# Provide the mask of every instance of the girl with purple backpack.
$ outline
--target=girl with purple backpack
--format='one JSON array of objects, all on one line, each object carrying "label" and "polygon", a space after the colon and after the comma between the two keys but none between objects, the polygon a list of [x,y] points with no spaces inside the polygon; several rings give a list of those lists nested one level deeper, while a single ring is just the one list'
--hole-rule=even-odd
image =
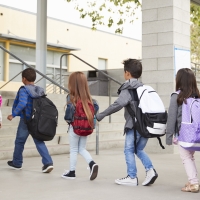
[{"label": "girl with purple backpack", "polygon": [[[180,141],[181,137],[180,135],[182,132],[183,128],[183,126],[181,130],[181,123],[184,117],[186,116],[182,116],[183,110],[187,104],[187,99],[190,98],[197,99],[195,98],[200,98],[200,94],[198,89],[197,86],[196,79],[191,69],[186,68],[182,68],[177,72],[176,79],[176,92],[171,95],[170,106],[169,105],[168,116],[166,135],[166,144],[168,145],[172,145],[173,141],[173,135],[178,135],[178,143],[180,155],[181,158],[187,175],[188,177],[188,181],[185,185],[181,190],[181,191],[186,192],[192,192],[194,193],[199,192],[199,180],[197,176],[197,169],[195,163],[194,155],[195,151],[184,147],[183,149],[183,146]],[[191,135],[194,134],[190,132],[187,132]]]}]

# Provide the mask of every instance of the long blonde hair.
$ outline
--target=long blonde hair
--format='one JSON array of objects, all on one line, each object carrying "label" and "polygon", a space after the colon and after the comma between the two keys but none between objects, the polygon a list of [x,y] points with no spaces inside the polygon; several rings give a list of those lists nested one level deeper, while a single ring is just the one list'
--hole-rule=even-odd
[{"label": "long blonde hair", "polygon": [[77,71],[79,72],[73,72],[69,77],[68,86],[70,97],[70,101],[76,106],[77,101],[80,100],[81,100],[83,107],[85,113],[89,122],[90,126],[93,127],[93,114],[90,109],[88,103],[89,103],[93,104],[92,100],[88,86],[86,77],[84,74],[84,73]]}]

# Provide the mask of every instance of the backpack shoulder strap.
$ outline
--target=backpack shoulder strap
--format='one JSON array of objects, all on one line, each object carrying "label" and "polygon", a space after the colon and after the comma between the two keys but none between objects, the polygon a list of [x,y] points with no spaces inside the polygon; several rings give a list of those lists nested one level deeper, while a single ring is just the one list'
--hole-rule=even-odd
[{"label": "backpack shoulder strap", "polygon": [[172,93],[171,92],[171,97],[173,94],[177,94],[177,96],[180,92],[180,90],[177,91]]},{"label": "backpack shoulder strap", "polygon": [[69,93],[66,97],[66,102],[69,103],[70,101],[70,95]]},{"label": "backpack shoulder strap", "polygon": [[129,92],[132,98],[132,100],[137,101],[139,100],[138,95],[136,89],[128,89]]}]

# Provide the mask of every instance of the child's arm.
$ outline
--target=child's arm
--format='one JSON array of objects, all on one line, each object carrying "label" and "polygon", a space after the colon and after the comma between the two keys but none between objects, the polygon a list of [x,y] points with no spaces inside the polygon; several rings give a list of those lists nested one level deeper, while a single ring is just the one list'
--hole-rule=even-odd
[{"label": "child's arm", "polygon": [[168,116],[166,132],[166,144],[168,145],[172,145],[173,134],[175,133],[177,117],[178,111],[177,96],[178,96],[177,94],[173,94],[171,97],[170,104],[168,111]]},{"label": "child's arm", "polygon": [[94,99],[92,99],[94,107],[94,114],[96,115],[99,109],[99,107],[98,102]]},{"label": "child's arm", "polygon": [[122,90],[117,100],[107,108],[107,109],[100,113],[96,115],[97,120],[100,121],[105,117],[120,110],[127,105],[128,105],[128,104],[131,100],[131,96],[128,90]]},{"label": "child's arm", "polygon": [[15,116],[19,116],[22,112],[26,106],[28,101],[28,95],[24,88],[23,88],[19,90],[19,100],[17,105],[14,109],[13,107],[12,114],[13,119]]}]

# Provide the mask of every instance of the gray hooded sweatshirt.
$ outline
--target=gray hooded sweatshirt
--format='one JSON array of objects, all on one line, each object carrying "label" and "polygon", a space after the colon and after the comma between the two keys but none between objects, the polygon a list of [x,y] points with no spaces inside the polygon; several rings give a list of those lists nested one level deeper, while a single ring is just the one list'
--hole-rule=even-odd
[{"label": "gray hooded sweatshirt", "polygon": [[32,98],[38,98],[45,95],[44,90],[44,89],[38,86],[30,84],[31,85],[26,85],[24,86],[27,92],[30,96]]},{"label": "gray hooded sweatshirt", "polygon": [[125,131],[128,127],[128,129],[132,129],[133,127],[133,123],[132,118],[129,114],[126,108],[127,105],[131,102],[132,98],[128,90],[130,89],[134,89],[139,88],[137,87],[144,85],[136,79],[133,78],[128,80],[119,88],[118,92],[119,96],[118,99],[105,110],[102,112],[96,115],[97,120],[100,121],[105,117],[114,113],[120,110],[124,107],[125,107],[125,109],[124,116],[126,121],[125,126]]},{"label": "gray hooded sweatshirt", "polygon": [[170,104],[168,111],[168,116],[166,132],[166,144],[168,145],[172,145],[173,136],[174,134],[178,134],[180,129],[182,118],[182,105],[179,106],[177,103],[177,99],[178,95],[179,94],[173,93],[171,97]]}]

